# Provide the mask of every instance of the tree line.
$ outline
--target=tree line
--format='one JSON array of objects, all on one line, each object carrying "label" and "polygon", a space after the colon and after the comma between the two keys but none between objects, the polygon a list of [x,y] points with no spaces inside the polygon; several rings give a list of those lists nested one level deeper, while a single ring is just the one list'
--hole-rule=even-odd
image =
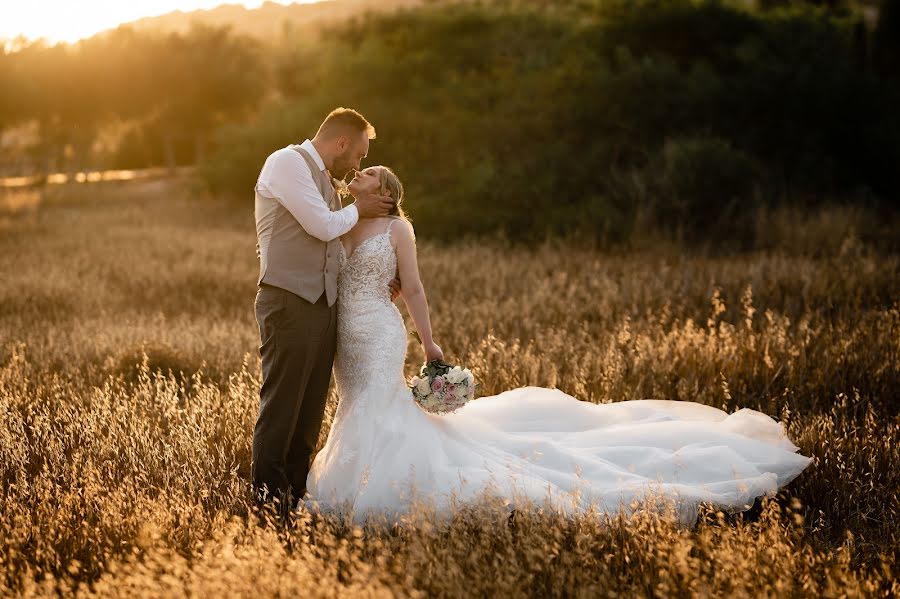
[{"label": "tree line", "polygon": [[441,6],[357,20],[335,30],[315,44],[294,43],[278,61],[283,101],[271,106],[251,124],[220,128],[215,151],[202,169],[212,188],[247,196],[265,154],[311,133],[335,100],[360,108],[380,130],[369,160],[393,165],[408,185],[410,208],[420,231],[440,238],[499,231],[521,240],[577,232],[614,242],[628,238],[635,229],[658,230],[689,243],[712,241],[742,247],[753,244],[754,223],[760,211],[789,204],[805,209],[831,201],[865,203],[884,210],[895,206],[900,184],[900,134],[896,2],[883,2],[881,20],[872,27],[847,8],[800,3],[750,10],[724,2],[675,0],[570,3],[559,5],[522,1]]},{"label": "tree line", "polygon": [[250,117],[264,99],[268,77],[259,41],[233,34],[228,28],[196,26],[186,33],[158,34],[137,32],[126,27],[73,44],[49,45],[42,41],[8,43],[0,58],[0,132],[18,129],[27,140],[16,147],[17,156],[7,157],[7,169],[19,167],[46,174],[53,167],[74,171],[102,167],[132,167],[202,161],[211,132],[220,125]]},{"label": "tree line", "polygon": [[614,242],[638,227],[654,227],[686,241],[704,241],[715,235],[731,244],[746,245],[750,222],[760,209],[786,204],[806,207],[833,200],[863,202],[890,210],[900,188],[900,0],[883,0],[875,24],[839,1],[814,3],[769,1],[756,8],[716,0],[584,0],[550,4],[539,0],[497,0],[476,2],[426,3],[419,7],[349,19],[313,35],[299,34],[271,45],[222,29],[199,27],[183,34],[153,35],[124,30],[64,48],[32,44],[7,52],[0,59],[0,85],[16,92],[2,97],[0,126],[36,122],[42,157],[66,147],[73,156],[89,156],[111,122],[124,132],[105,156],[108,164],[124,167],[194,162],[217,197],[232,195],[246,201],[264,156],[273,150],[311,135],[322,118],[335,104],[356,107],[375,123],[380,136],[373,144],[369,161],[391,164],[405,181],[418,230],[438,238],[501,231],[514,238],[531,239],[547,234],[579,232]]}]

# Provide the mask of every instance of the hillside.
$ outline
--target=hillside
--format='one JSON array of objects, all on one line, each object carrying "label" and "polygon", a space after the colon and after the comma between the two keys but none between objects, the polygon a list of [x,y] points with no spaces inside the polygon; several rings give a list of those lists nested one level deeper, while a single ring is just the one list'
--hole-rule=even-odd
[{"label": "hillside", "polygon": [[124,24],[139,31],[184,32],[194,23],[217,27],[231,26],[235,32],[251,36],[268,42],[277,43],[310,26],[343,20],[369,11],[387,11],[421,4],[423,0],[324,0],[313,4],[299,3],[285,5],[267,1],[257,8],[249,9],[240,4],[223,4],[212,9],[185,12],[177,11]]}]

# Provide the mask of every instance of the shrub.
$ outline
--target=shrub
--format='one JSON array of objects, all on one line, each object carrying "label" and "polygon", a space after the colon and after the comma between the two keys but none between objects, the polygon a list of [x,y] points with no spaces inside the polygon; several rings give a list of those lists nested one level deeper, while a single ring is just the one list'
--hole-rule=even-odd
[{"label": "shrub", "polygon": [[502,231],[511,239],[531,241],[553,234],[582,231],[603,239],[627,239],[647,205],[634,199],[645,191],[622,184],[636,172],[667,205],[660,215],[667,231],[680,231],[687,240],[747,244],[754,232],[736,206],[750,201],[756,188],[772,203],[817,205],[831,198],[857,195],[861,191],[888,202],[900,189],[900,94],[896,83],[861,69],[853,39],[860,22],[839,12],[802,6],[756,13],[713,1],[663,0],[640,2],[585,3],[559,11],[535,2],[435,5],[338,24],[315,48],[306,43],[282,48],[277,69],[283,101],[266,109],[255,124],[221,129],[217,149],[202,171],[216,190],[235,190],[248,203],[255,177],[267,153],[310,134],[334,104],[351,105],[366,114],[379,130],[368,163],[390,163],[406,183],[409,208],[420,234],[445,239]]},{"label": "shrub", "polygon": [[656,189],[654,210],[660,229],[671,231],[679,240],[696,243],[706,240],[745,246],[752,242],[750,220],[756,205],[755,199],[760,181],[757,165],[749,155],[732,147],[729,142],[716,138],[675,138],[665,143],[652,169],[656,176],[652,184]]}]

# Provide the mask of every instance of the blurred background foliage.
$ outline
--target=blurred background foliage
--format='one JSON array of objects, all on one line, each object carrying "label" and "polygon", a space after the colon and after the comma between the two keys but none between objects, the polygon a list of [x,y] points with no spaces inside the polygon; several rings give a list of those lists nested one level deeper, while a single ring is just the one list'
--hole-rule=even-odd
[{"label": "blurred background foliage", "polygon": [[741,249],[759,245],[766,225],[759,216],[779,210],[808,211],[834,204],[861,206],[877,226],[862,235],[884,236],[877,224],[896,219],[900,170],[900,2],[744,2],[672,0],[487,0],[446,2],[400,2],[375,11],[371,2],[334,18],[285,23],[280,35],[255,36],[234,25],[196,23],[180,31],[126,26],[72,45],[11,42],[0,56],[0,130],[6,131],[0,167],[8,174],[194,164],[211,192],[228,210],[250,208],[255,177],[268,152],[311,136],[325,114],[337,105],[357,107],[379,130],[367,162],[390,164],[407,183],[408,207],[420,235],[445,239],[499,232],[512,240],[531,241],[550,235],[579,235],[606,244],[628,243],[638,235],[658,234],[691,245]]}]

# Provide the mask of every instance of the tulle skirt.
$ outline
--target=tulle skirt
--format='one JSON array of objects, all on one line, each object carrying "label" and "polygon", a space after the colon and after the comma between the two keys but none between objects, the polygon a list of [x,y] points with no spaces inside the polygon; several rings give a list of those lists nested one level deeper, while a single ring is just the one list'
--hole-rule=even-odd
[{"label": "tulle skirt", "polygon": [[440,514],[456,504],[479,500],[487,494],[505,499],[510,509],[535,504],[568,514],[589,510],[610,514],[651,503],[662,509],[673,509],[680,523],[693,524],[701,501],[731,512],[747,510],[758,496],[771,495],[802,472],[812,460],[799,454],[779,423],[758,411],[742,409],[730,414],[713,407],[691,402],[659,400],[635,400],[606,404],[582,402],[556,389],[525,387],[472,401],[454,414],[439,416],[425,413],[416,405],[402,381],[370,386],[365,402],[357,401],[336,420],[324,449],[317,454],[309,475],[307,505],[316,510],[350,512],[355,522],[363,522],[370,513],[396,521],[418,503],[428,504]]}]

